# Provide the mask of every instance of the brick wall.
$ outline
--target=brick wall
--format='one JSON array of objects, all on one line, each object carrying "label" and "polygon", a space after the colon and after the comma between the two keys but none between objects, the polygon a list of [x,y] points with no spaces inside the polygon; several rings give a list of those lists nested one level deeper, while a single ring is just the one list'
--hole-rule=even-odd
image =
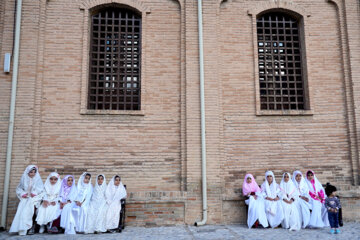
[{"label": "brick wall", "polygon": [[[8,225],[13,218],[17,204],[15,188],[26,165],[30,163],[37,164],[44,180],[49,172],[56,170],[62,175],[75,174],[77,179],[82,172],[105,173],[109,180],[113,174],[120,174],[129,191],[127,221],[131,225],[147,225],[192,224],[202,218],[201,189],[201,164],[197,0],[112,0],[116,3],[129,4],[143,14],[142,114],[81,114],[83,87],[86,82],[87,64],[86,19],[86,6],[112,2],[107,0],[78,0],[37,1],[23,0],[19,77],[9,202]],[[245,205],[240,197],[243,178],[246,172],[252,172],[260,185],[264,179],[264,172],[269,169],[274,170],[278,182],[283,171],[313,169],[322,183],[330,182],[338,186],[345,193],[359,176],[358,138],[359,72],[359,3],[355,0],[314,1],[298,0],[291,1],[245,0],[205,0],[203,4],[207,154],[207,167],[209,223],[246,222]],[[307,74],[312,115],[261,116],[256,114],[256,67],[254,63],[256,40],[253,33],[253,18],[260,10],[276,7],[293,11],[304,16],[305,43]],[[3,185],[5,163],[11,76],[0,72],[0,170],[0,190]],[[14,11],[14,0],[7,0],[0,3],[0,42],[1,62],[5,52],[11,52]],[[358,207],[358,187],[346,196],[344,206]],[[345,211],[346,218],[353,219],[357,217],[350,211]]]}]

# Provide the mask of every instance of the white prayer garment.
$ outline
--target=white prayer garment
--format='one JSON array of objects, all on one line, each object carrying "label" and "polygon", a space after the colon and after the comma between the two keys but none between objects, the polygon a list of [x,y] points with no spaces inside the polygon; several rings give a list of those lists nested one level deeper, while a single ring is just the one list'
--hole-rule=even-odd
[{"label": "white prayer garment", "polygon": [[[61,212],[59,203],[60,197],[61,180],[59,174],[55,172],[51,172],[53,173],[50,173],[45,182],[44,186],[45,190],[43,198],[43,204],[39,207],[36,220],[39,225],[44,225],[58,218]],[[50,178],[57,178],[56,184],[52,185],[50,181]]]},{"label": "white prayer garment", "polygon": [[[20,200],[17,211],[9,231],[11,233],[17,232],[21,235],[26,235],[26,231],[32,227],[33,223],[34,207],[39,207],[42,197],[44,190],[44,186],[38,170],[38,167],[34,165],[29,165],[25,170],[22,176],[19,184],[16,189],[17,196]],[[29,173],[34,170],[36,171],[34,176],[30,178]]]},{"label": "white prayer garment", "polygon": [[[310,220],[310,211],[312,208],[310,201],[309,190],[304,178],[301,172],[299,171],[294,171],[293,174],[292,180],[294,184],[297,189],[299,195],[298,197],[298,201],[295,201],[297,208],[298,208],[300,221],[302,222],[302,228],[306,228],[309,224]],[[299,183],[296,179],[297,174],[301,176]]]},{"label": "white prayer garment", "polygon": [[[106,216],[106,229],[109,230],[118,228],[121,208],[121,199],[126,198],[127,195],[126,190],[122,183],[119,176],[114,176],[109,183],[107,187],[105,195],[106,195],[106,200],[108,208]],[[117,187],[115,184],[115,178],[119,178],[117,181],[121,181]]]},{"label": "white prayer garment", "polygon": [[[293,182],[292,182],[290,173],[284,173],[283,176],[282,180],[280,184],[280,197],[282,200],[281,202],[283,207],[284,215],[284,219],[281,224],[283,228],[289,229],[292,230],[300,230],[301,228],[301,218],[300,220],[298,209],[295,202],[299,201],[298,200],[298,192]],[[284,178],[287,177],[286,179]]]},{"label": "white prayer garment", "polygon": [[[74,200],[76,204],[73,204],[72,214],[74,218],[75,222],[75,226],[76,232],[85,232],[85,227],[87,224],[87,216],[90,202],[93,190],[93,187],[91,183],[91,176],[89,173],[85,172],[80,176],[77,187],[77,195]],[[85,181],[86,181],[86,176],[90,177],[87,184]],[[78,202],[82,205],[80,206],[77,205],[76,202]]]},{"label": "white prayer garment", "polygon": [[[65,229],[65,234],[75,234],[75,221],[72,215],[72,209],[74,204],[75,206],[75,198],[77,195],[77,189],[75,184],[75,180],[74,176],[70,175],[67,175],[62,181],[62,183],[60,193],[60,198],[61,204],[65,204],[62,209],[61,214],[60,226]],[[72,177],[72,184],[70,187],[68,184],[68,179]]]},{"label": "white prayer garment", "polygon": [[[100,174],[100,175],[97,175],[94,190],[91,199],[88,212],[87,220],[87,224],[85,227],[85,233],[104,232],[108,231],[107,230],[105,224],[105,220],[108,206],[106,202],[105,193],[107,185],[106,183],[106,179],[104,174]],[[103,177],[103,182],[100,186],[98,180],[101,175]]]},{"label": "white prayer garment", "polygon": [[310,202],[312,209],[312,211],[310,217],[309,227],[316,228],[320,228],[330,226],[328,220],[327,211],[324,204],[326,196],[325,193],[324,189],[312,170],[308,170],[307,174],[310,172],[313,174],[313,178],[310,182],[307,175],[306,179],[306,181],[309,191],[310,198]]},{"label": "white prayer garment", "polygon": [[[280,225],[284,218],[283,210],[281,201],[280,200],[274,200],[279,196],[280,192],[280,188],[276,182],[275,177],[272,171],[267,171],[265,175],[265,180],[261,187],[265,201],[265,210],[269,224],[272,228],[274,228]],[[268,183],[267,176],[268,176],[271,175],[273,179],[272,183],[270,184]],[[265,198],[267,198],[272,198],[269,200]]]},{"label": "white prayer garment", "polygon": [[[261,190],[257,184],[252,174],[246,174],[244,179],[243,186],[242,191],[243,189],[243,195],[249,197],[245,202],[248,206],[248,216],[247,223],[249,228],[251,228],[257,220],[258,220],[261,225],[265,228],[268,227],[268,223],[265,211],[265,205],[263,197]],[[248,183],[246,179],[251,178],[251,183]]]}]

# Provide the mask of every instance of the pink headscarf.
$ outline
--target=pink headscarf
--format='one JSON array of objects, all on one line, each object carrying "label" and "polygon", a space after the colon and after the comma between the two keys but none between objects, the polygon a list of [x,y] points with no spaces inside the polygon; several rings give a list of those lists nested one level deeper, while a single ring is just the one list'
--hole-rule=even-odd
[{"label": "pink headscarf", "polygon": [[[261,191],[261,190],[255,180],[252,174],[246,174],[244,180],[242,188],[243,191],[243,195],[246,196],[250,193],[253,192]],[[252,180],[253,181],[249,184],[247,183],[247,179],[249,176]]]}]

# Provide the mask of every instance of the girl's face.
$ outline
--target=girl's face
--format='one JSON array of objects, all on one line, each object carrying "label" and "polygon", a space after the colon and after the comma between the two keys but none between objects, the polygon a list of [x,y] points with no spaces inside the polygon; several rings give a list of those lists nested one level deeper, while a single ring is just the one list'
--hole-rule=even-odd
[{"label": "girl's face", "polygon": [[117,176],[114,180],[114,184],[115,186],[119,186],[120,184],[120,178],[118,177]]},{"label": "girl's face", "polygon": [[104,177],[100,175],[100,177],[99,175],[97,181],[99,186],[101,186],[103,184],[104,178]]},{"label": "girl's face", "polygon": [[273,182],[273,178],[272,175],[268,175],[267,178],[268,183],[271,184]]},{"label": "girl's face", "polygon": [[246,181],[249,185],[252,181],[252,178],[251,177],[247,177]]},{"label": "girl's face", "polygon": [[295,178],[298,183],[300,183],[302,177],[301,174],[297,174]]},{"label": "girl's face", "polygon": [[34,169],[32,170],[28,173],[28,175],[31,179],[32,178],[36,175],[36,170]]},{"label": "girl's face", "polygon": [[70,188],[72,186],[73,182],[73,178],[72,177],[68,177],[67,182],[67,184]]},{"label": "girl's face", "polygon": [[88,184],[90,180],[90,176],[88,175],[86,175],[83,181],[85,184]]},{"label": "girl's face", "polygon": [[308,172],[307,175],[307,179],[310,181],[314,179],[313,173],[312,172]]},{"label": "girl's face", "polygon": [[57,179],[54,175],[53,177],[50,177],[50,181],[51,185],[53,185],[57,183],[58,179],[58,177]]},{"label": "girl's face", "polygon": [[287,183],[289,180],[289,176],[290,175],[286,174],[284,176],[284,181]]}]

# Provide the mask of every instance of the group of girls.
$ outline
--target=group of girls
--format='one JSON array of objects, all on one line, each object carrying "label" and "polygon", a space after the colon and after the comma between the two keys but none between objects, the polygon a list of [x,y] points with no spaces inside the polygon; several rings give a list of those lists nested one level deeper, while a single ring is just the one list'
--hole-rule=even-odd
[{"label": "group of girls", "polygon": [[309,170],[306,174],[306,179],[300,171],[294,171],[291,179],[291,173],[285,172],[279,185],[277,184],[273,171],[267,171],[265,174],[265,180],[260,188],[251,174],[246,174],[243,184],[243,195],[249,198],[245,201],[248,206],[248,216],[247,223],[249,227],[256,227],[259,223],[265,228],[269,227],[273,228],[277,227],[281,224],[283,228],[291,230],[299,230],[302,228],[321,228],[329,225],[326,209],[324,205],[326,196],[324,189],[319,181],[316,177],[313,171]]},{"label": "group of girls", "polygon": [[76,187],[74,175],[67,175],[61,181],[59,173],[54,172],[50,173],[43,185],[37,166],[33,165],[29,165],[25,170],[16,189],[16,193],[20,201],[17,211],[9,231],[11,233],[18,233],[19,235],[34,234],[34,219],[40,226],[39,233],[43,233],[46,227],[48,232],[57,233],[62,228],[66,234],[105,232],[109,231],[114,232],[118,227],[121,208],[121,199],[126,198],[126,190],[122,183],[119,175],[114,175],[107,185],[104,173],[96,176],[95,187],[92,186],[91,181],[92,175],[85,171],[80,177]]}]

